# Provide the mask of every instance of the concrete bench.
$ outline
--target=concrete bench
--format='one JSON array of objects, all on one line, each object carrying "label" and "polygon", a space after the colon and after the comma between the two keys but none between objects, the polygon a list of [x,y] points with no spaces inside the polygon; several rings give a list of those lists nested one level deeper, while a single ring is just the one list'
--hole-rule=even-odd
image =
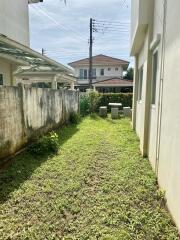
[{"label": "concrete bench", "polygon": [[123,107],[123,112],[125,117],[127,117],[131,118],[132,116],[132,111],[130,107]]},{"label": "concrete bench", "polygon": [[99,116],[102,117],[107,117],[107,107],[105,106],[101,106],[99,109]]},{"label": "concrete bench", "polygon": [[111,118],[114,119],[118,119],[119,117],[119,109],[114,107],[112,108],[111,109]]},{"label": "concrete bench", "polygon": [[122,103],[109,103],[109,105],[111,108],[111,118],[113,119],[117,119],[119,116],[119,108],[123,107],[122,106]]}]

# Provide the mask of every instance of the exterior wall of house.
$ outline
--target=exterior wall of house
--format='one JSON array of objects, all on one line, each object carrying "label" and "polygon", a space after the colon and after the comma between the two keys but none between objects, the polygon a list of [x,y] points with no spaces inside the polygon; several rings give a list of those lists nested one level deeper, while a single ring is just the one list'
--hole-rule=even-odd
[{"label": "exterior wall of house", "polygon": [[[110,77],[119,77],[123,76],[123,69],[121,65],[117,66],[94,66],[93,68],[97,69],[96,70],[96,76],[97,78],[93,80],[96,81],[106,79]],[[78,83],[84,84],[88,84],[88,79],[79,79],[80,69],[85,69],[89,70],[89,66],[84,66],[80,67],[76,67],[75,70],[75,75],[78,79]],[[101,76],[100,73],[101,69],[104,69],[104,76]],[[110,72],[109,70],[108,72],[108,68],[111,68]],[[118,71],[114,70],[117,68],[118,68]]]},{"label": "exterior wall of house", "polygon": [[[149,158],[153,168],[155,171],[157,166],[156,153],[158,141],[158,103],[160,87],[160,76],[161,60],[162,40],[155,48],[152,52],[158,51],[158,61],[157,76],[156,95],[156,100],[155,104],[151,105],[150,110],[149,129],[149,135],[148,154]],[[157,34],[161,34],[161,38],[162,37],[163,27],[162,29],[163,15],[163,5],[161,0],[156,0],[154,3],[154,8],[153,35],[153,39],[152,41],[156,39],[157,35]]]},{"label": "exterior wall of house", "polygon": [[[167,0],[167,16],[165,15],[165,21],[163,21],[164,15],[164,1],[158,0],[154,0],[154,15],[153,22],[149,22],[148,28],[153,28],[152,33],[147,31],[143,37],[144,44],[136,53],[133,49],[136,60],[136,73],[134,99],[134,111],[133,115],[134,121],[134,127],[140,139],[141,151],[143,152],[143,146],[145,141],[145,126],[147,129],[147,147],[146,152],[153,167],[157,175],[160,186],[166,192],[167,204],[169,209],[179,229],[180,229],[180,210],[179,206],[180,198],[180,176],[179,172],[180,166],[179,148],[180,144],[180,126],[179,122],[180,116],[180,106],[179,108],[180,96],[179,92],[180,86],[180,79],[179,81],[180,71],[179,65],[180,59],[180,33],[178,25],[180,18],[179,12],[180,10],[180,4],[179,0],[175,0],[172,5],[171,0]],[[158,51],[157,81],[156,82],[156,99],[155,104],[151,104],[151,101],[145,103],[149,95],[151,98],[152,84],[152,61],[148,61],[152,58],[154,51]],[[144,63],[142,101],[137,101],[138,77],[138,68]],[[161,36],[161,40],[153,47],[149,43],[146,47],[146,42],[149,36],[153,44],[156,40],[159,33]],[[163,37],[163,23],[166,23],[165,36],[165,40]],[[146,112],[148,112],[149,119],[145,118]],[[151,69],[151,78],[147,77]],[[149,81],[150,83],[149,91],[147,87]],[[165,51],[163,51],[163,45]]]},{"label": "exterior wall of house", "polygon": [[[136,127],[137,133],[141,141],[141,138],[143,141],[143,137],[144,127],[143,129],[144,123],[143,125],[144,119],[144,114],[145,108],[144,101],[146,92],[145,87],[146,76],[147,68],[147,58],[148,40],[148,34],[147,32],[146,37],[144,43],[138,56],[138,72],[140,68],[143,67],[143,77],[142,94],[142,99],[140,100],[137,99],[136,102],[137,100],[136,119]],[[139,85],[139,82],[138,83]]]},{"label": "exterior wall of house", "polygon": [[28,0],[20,0],[16,1],[12,0],[0,0],[0,34],[2,34],[18,42],[27,46],[29,46],[29,24],[28,5]]},{"label": "exterior wall of house", "polygon": [[[167,14],[166,37],[165,54],[164,65],[165,65],[163,77],[163,85],[162,108],[162,113],[160,129],[161,130],[160,139],[159,169],[158,170],[159,181],[162,188],[166,190],[166,195],[168,202],[168,206],[180,230],[180,210],[179,206],[180,200],[180,158],[179,154],[180,140],[180,126],[179,122],[180,116],[180,106],[179,108],[180,96],[179,92],[180,86],[180,79],[179,81],[180,71],[179,65],[180,59],[180,31],[178,25],[180,18],[180,1],[174,0],[172,5],[171,1],[168,1],[167,10]],[[172,85],[172,79],[174,80]]]},{"label": "exterior wall of house", "polygon": [[1,58],[0,59],[0,74],[2,74],[3,78],[3,85],[11,86],[9,85],[11,85],[12,77],[12,67],[11,63]]},{"label": "exterior wall of house", "polygon": [[[28,5],[28,0],[20,0],[16,1],[12,0],[0,0],[0,34],[4,35],[13,40],[26,46],[29,46],[29,24]],[[15,64],[2,58],[0,58],[0,72],[3,76],[3,84],[7,86],[13,85],[14,83],[12,74],[15,69]]]}]

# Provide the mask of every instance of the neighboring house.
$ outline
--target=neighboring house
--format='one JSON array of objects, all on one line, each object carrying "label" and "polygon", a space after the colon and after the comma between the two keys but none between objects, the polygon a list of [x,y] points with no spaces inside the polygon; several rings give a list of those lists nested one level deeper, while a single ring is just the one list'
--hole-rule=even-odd
[{"label": "neighboring house", "polygon": [[93,87],[99,92],[104,93],[112,92],[110,93],[120,93],[120,92],[124,93],[128,93],[133,92],[133,81],[129,80],[127,80],[120,78],[115,77],[113,78],[107,79],[98,81],[93,83]]},{"label": "neighboring house", "polygon": [[[72,71],[68,68],[31,49],[30,50],[29,22],[29,16],[28,5],[36,3],[43,2],[42,0],[17,0],[19,1],[11,0],[0,0],[0,85],[5,85],[7,86],[16,85],[16,78],[14,74],[20,66],[29,66],[32,68],[41,66],[48,67],[52,70],[57,72],[57,74],[63,73],[64,74],[72,74]],[[56,81],[56,77],[52,80]]]},{"label": "neighboring house", "polygon": [[180,155],[179,151],[180,145],[180,78],[180,30],[179,26],[180,18],[180,0],[132,0],[131,41],[131,55],[135,57],[134,101],[133,108],[133,126],[137,133],[140,139],[140,147],[144,156],[148,156],[151,163],[157,175],[159,184],[164,191],[167,201],[167,205],[177,225],[180,228]]},{"label": "neighboring house", "polygon": [[[104,92],[108,92],[112,91],[112,90],[116,92],[121,91],[124,87],[121,83],[121,81],[117,81],[118,78],[119,80],[123,78],[123,72],[126,71],[129,65],[129,63],[130,62],[119,59],[107,56],[101,54],[93,57],[93,85],[96,86],[96,84],[100,81],[101,81],[101,90]],[[84,59],[73,62],[68,64],[73,68],[74,68],[75,74],[77,78],[76,88],[79,88],[81,92],[82,91],[87,91],[85,90],[89,88],[89,58]],[[112,81],[117,82],[112,85],[112,83],[108,88],[107,86],[107,82],[103,82],[105,81],[103,80],[108,80],[112,82]],[[103,87],[102,85],[103,83],[105,83]],[[132,84],[131,82],[131,86],[132,88]]]}]

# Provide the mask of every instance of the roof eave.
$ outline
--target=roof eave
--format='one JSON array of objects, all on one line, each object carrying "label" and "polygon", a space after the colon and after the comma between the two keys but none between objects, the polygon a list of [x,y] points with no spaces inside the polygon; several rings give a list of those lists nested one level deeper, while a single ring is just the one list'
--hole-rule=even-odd
[{"label": "roof eave", "polygon": [[[65,72],[72,74],[73,72],[70,68],[63,65],[41,54],[32,49],[17,42],[13,40],[8,38],[8,37],[0,35],[0,42],[8,45],[13,48],[20,50],[25,53],[32,55],[32,56],[40,59],[43,60],[49,64],[58,68],[64,71]],[[18,63],[20,61],[22,61],[22,60],[18,59],[19,58],[15,56],[11,56],[11,60]],[[29,62],[23,60],[23,64],[24,65],[31,65],[27,63]],[[3,54],[4,58],[9,56],[8,55],[8,54]],[[2,53],[1,54],[2,56]]]}]

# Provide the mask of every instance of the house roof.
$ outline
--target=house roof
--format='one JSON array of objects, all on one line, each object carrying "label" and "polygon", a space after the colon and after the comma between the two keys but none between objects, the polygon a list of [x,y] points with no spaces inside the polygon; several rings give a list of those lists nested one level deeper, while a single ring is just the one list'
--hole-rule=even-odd
[{"label": "house roof", "polygon": [[133,81],[129,80],[127,80],[119,78],[110,78],[112,79],[108,79],[99,81],[93,83],[93,85],[98,86],[117,86],[132,87],[133,85]]},{"label": "house roof", "polygon": [[43,0],[28,0],[29,5],[30,4],[34,3],[43,2]]},{"label": "house roof", "polygon": [[[128,67],[129,63],[129,62],[124,60],[108,56],[101,54],[99,55],[97,55],[93,57],[93,65],[103,65],[108,66],[117,65],[121,65],[126,68]],[[67,65],[70,65],[72,67],[84,66],[88,66],[89,64],[89,58],[84,58],[86,59],[77,60],[79,61],[72,62]]]}]

